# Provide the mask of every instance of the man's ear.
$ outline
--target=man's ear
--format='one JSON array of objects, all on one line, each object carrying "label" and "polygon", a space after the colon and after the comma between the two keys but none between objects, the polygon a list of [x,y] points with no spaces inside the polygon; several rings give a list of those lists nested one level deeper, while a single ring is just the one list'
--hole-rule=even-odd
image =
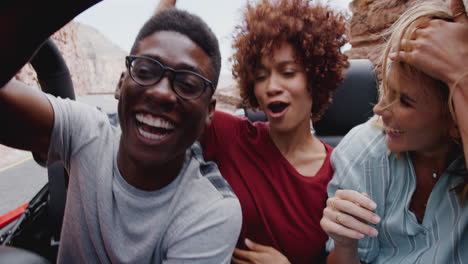
[{"label": "man's ear", "polygon": [[115,90],[114,95],[115,99],[118,100],[119,100],[121,91],[121,87],[126,74],[126,71],[123,71],[121,74]]},{"label": "man's ear", "polygon": [[210,100],[208,107],[208,113],[206,117],[205,124],[206,127],[210,126],[213,118],[214,116],[216,104],[216,99],[212,97]]}]

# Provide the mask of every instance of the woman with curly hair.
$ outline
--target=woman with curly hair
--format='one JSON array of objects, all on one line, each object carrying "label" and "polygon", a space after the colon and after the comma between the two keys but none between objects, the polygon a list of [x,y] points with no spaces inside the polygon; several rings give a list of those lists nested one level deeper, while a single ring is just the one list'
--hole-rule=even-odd
[{"label": "woman with curly hair", "polygon": [[215,113],[212,123],[201,140],[205,150],[205,158],[216,161],[223,175],[233,188],[241,203],[243,215],[243,225],[238,244],[233,256],[233,263],[316,263],[323,259],[327,236],[319,225],[327,198],[326,187],[333,174],[329,159],[332,148],[315,137],[310,128],[311,121],[318,121],[331,102],[332,96],[344,77],[344,71],[348,65],[347,58],[339,49],[346,43],[344,16],[333,12],[329,7],[306,0],[264,0],[254,4],[246,4],[243,23],[238,26],[234,41],[233,74],[238,83],[241,95],[246,105],[265,112],[269,122],[253,122],[219,111]]}]

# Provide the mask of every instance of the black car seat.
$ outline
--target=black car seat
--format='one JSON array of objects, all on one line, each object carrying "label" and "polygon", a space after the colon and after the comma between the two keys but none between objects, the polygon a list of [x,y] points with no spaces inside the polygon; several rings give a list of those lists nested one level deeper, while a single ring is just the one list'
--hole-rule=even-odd
[{"label": "black car seat", "polygon": [[[331,104],[324,114],[321,120],[317,121],[313,126],[316,134],[319,138],[329,145],[336,146],[343,137],[351,128],[368,120],[373,114],[372,108],[376,103],[378,99],[378,83],[372,62],[367,59],[351,59],[349,68],[346,70],[344,82],[338,88]],[[244,108],[245,116],[252,121],[267,121],[265,114],[263,112]]]}]

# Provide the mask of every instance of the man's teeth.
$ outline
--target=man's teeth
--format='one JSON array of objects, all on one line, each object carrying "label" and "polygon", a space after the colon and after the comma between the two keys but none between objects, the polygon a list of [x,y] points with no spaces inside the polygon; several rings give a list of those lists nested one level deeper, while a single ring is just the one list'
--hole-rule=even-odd
[{"label": "man's teeth", "polygon": [[137,120],[142,123],[149,126],[157,128],[161,128],[171,130],[169,129],[174,129],[174,125],[173,125],[168,121],[162,118],[158,117],[154,117],[148,114],[147,115],[143,114],[137,114],[136,117]]},{"label": "man's teeth", "polygon": [[153,134],[145,131],[141,128],[138,128],[139,132],[143,137],[153,140],[160,140],[169,135],[166,134]]}]

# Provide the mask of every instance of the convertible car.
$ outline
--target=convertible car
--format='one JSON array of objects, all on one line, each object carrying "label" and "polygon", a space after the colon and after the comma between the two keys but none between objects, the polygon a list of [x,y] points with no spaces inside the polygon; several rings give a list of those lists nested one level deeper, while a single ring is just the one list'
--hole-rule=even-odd
[{"label": "convertible car", "polygon": [[[0,259],[2,263],[54,263],[60,246],[60,234],[67,193],[68,174],[60,163],[48,165],[48,183],[26,204],[11,211],[0,217]],[[353,127],[368,120],[372,115],[372,108],[377,100],[377,82],[372,63],[368,60],[350,60],[350,66],[346,72],[346,78],[335,94],[333,102],[321,120],[313,125],[313,129],[320,139],[331,145],[336,146],[344,135]],[[73,86],[68,69],[53,41],[48,40],[36,54],[31,63],[37,73],[41,88],[45,92],[57,96],[75,99]],[[255,122],[263,122],[267,120],[262,112],[250,109],[242,109],[241,114]],[[32,154],[38,163],[43,164],[41,156]],[[115,121],[115,114],[108,116]]]}]

